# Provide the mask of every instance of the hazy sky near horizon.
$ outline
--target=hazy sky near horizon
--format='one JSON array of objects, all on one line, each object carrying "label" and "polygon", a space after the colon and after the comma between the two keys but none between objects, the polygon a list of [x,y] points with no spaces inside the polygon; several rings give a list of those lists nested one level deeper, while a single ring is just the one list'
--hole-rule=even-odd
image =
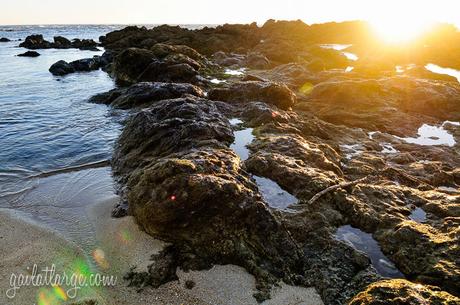
[{"label": "hazy sky near horizon", "polygon": [[0,14],[0,24],[6,25],[21,24],[155,24],[163,23],[194,24],[245,23],[255,21],[261,23],[268,19],[301,19],[310,24],[329,21],[339,21],[361,19],[365,20],[382,19],[390,21],[396,18],[403,21],[406,17],[409,20],[438,21],[453,23],[460,27],[460,0],[319,0],[283,0],[279,1],[261,0],[233,0],[229,1],[213,0],[73,0],[0,0],[1,5]]}]

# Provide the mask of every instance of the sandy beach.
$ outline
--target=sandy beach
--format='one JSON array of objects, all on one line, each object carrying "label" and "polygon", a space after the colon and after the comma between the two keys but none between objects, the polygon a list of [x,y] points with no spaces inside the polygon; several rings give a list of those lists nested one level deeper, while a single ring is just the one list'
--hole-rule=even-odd
[{"label": "sandy beach", "polygon": [[[252,295],[255,291],[255,279],[239,266],[214,266],[210,271],[196,271],[188,273],[178,270],[179,280],[165,285],[157,289],[147,288],[138,293],[136,289],[127,287],[123,277],[131,266],[136,266],[139,271],[146,270],[151,255],[161,250],[164,244],[139,230],[132,217],[114,219],[110,217],[111,208],[117,197],[88,207],[87,212],[94,226],[99,253],[104,255],[95,260],[100,264],[93,270],[103,274],[117,276],[117,284],[113,287],[94,287],[82,290],[74,300],[61,301],[57,304],[69,304],[85,300],[97,300],[99,304],[223,304],[236,305],[257,304]],[[55,263],[57,272],[71,268],[75,262],[83,261],[90,265],[94,260],[81,251],[78,246],[64,239],[58,234],[26,221],[17,213],[6,210],[0,210],[0,238],[3,245],[0,250],[0,278],[1,304],[12,305],[40,304],[40,292],[50,287],[21,287],[14,298],[10,299],[5,294],[10,287],[11,274],[28,274],[34,264],[38,266],[50,266]],[[295,287],[284,285],[274,289],[272,299],[262,303],[266,305],[283,304],[300,304],[311,305],[322,304],[321,299],[314,289]],[[195,281],[195,286],[191,289],[185,288],[185,281]]]}]

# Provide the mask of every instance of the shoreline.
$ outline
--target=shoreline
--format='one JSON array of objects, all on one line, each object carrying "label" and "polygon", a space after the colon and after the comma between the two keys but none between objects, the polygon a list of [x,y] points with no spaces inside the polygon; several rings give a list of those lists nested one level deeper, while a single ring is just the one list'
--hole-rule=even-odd
[{"label": "shoreline", "polygon": [[[89,205],[86,210],[94,227],[98,248],[103,251],[105,259],[99,262],[100,266],[95,270],[102,274],[117,276],[117,286],[81,292],[74,301],[98,300],[98,304],[126,304],[141,305],[151,301],[155,304],[242,304],[258,304],[252,296],[256,291],[254,278],[242,268],[233,265],[215,266],[207,271],[177,272],[179,280],[168,283],[157,289],[149,287],[138,293],[136,288],[130,287],[121,279],[131,266],[138,266],[137,271],[146,271],[150,256],[160,251],[165,244],[139,230],[132,217],[116,219],[109,216],[117,197]],[[5,300],[7,305],[17,305],[37,304],[40,289],[36,287],[21,287],[13,299],[6,299],[4,293],[9,287],[11,274],[28,273],[27,268],[35,264],[39,266],[50,266],[56,263],[56,271],[62,270],[76,261],[85,258],[85,253],[71,241],[67,240],[55,232],[26,219],[13,210],[0,209],[0,239],[4,245],[0,251],[1,279],[7,279],[0,281],[1,300]],[[284,304],[299,304],[312,305],[323,304],[314,288],[294,287],[283,284],[273,290],[273,298],[261,304],[267,305]],[[186,281],[193,281],[195,285],[192,290],[185,287]],[[70,300],[57,304],[74,304]],[[59,257],[52,257],[59,252]]]}]

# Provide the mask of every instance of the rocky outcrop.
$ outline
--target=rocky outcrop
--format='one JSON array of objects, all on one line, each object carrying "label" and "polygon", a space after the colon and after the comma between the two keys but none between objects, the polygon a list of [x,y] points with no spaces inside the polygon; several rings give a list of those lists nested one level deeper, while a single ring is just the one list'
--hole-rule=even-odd
[{"label": "rocky outcrop", "polygon": [[3,37],[1,39],[0,37],[0,42],[10,42],[11,40],[7,38]]},{"label": "rocky outcrop", "polygon": [[19,57],[36,57],[40,56],[40,53],[39,53],[35,51],[27,51],[27,52],[16,55]]},{"label": "rocky outcrop", "polygon": [[174,83],[142,82],[133,85],[127,88],[114,89],[108,92],[96,95],[90,99],[90,102],[99,103],[110,105],[115,108],[127,109],[137,107],[146,107],[151,105],[155,102],[168,99],[173,99],[181,97],[188,94],[198,97],[205,97],[204,92],[199,88],[193,85],[186,83]]},{"label": "rocky outcrop", "polygon": [[53,75],[58,76],[62,76],[76,72],[87,72],[97,70],[102,67],[101,66],[100,56],[94,56],[93,58],[83,59],[78,60],[68,63],[62,60],[57,62],[51,66],[49,70]]},{"label": "rocky outcrop", "polygon": [[[174,252],[164,252],[164,257],[174,256],[173,264],[188,268],[202,268],[214,263],[231,263],[241,265],[257,277],[259,288],[264,291],[280,277],[287,282],[293,282],[299,266],[299,253],[295,243],[264,204],[254,184],[241,168],[239,158],[227,147],[233,140],[233,133],[227,119],[221,115],[213,103],[207,100],[188,97],[183,99],[167,100],[156,103],[153,107],[138,114],[129,122],[119,140],[119,145],[114,157],[114,170],[125,182],[130,211],[144,230],[174,244]],[[152,266],[151,275],[157,278],[156,269]],[[169,271],[161,281],[169,280],[171,276]]]},{"label": "rocky outcrop", "polygon": [[71,41],[64,37],[58,36],[54,37],[54,41],[50,42],[44,39],[43,35],[31,35],[26,37],[26,39],[18,46],[33,50],[40,49],[49,49],[53,48],[60,49],[64,49],[75,48],[83,50],[90,50],[99,51],[97,48],[97,44],[95,41],[88,39],[75,39]]},{"label": "rocky outcrop", "polygon": [[371,285],[364,291],[360,293],[351,300],[349,304],[352,305],[369,305],[386,304],[390,305],[403,304],[413,305],[424,304],[449,305],[460,304],[460,299],[454,296],[440,290],[436,287],[424,286],[419,284],[415,284],[405,280],[386,280]]},{"label": "rocky outcrop", "polygon": [[[132,273],[127,276],[135,284],[149,283],[157,286],[167,281],[175,279],[175,268],[194,269],[208,268],[211,264],[236,264],[244,267],[256,277],[260,291],[256,296],[261,301],[269,296],[269,287],[280,280],[300,285],[317,287],[327,304],[340,304],[372,282],[379,278],[364,255],[358,253],[348,246],[334,240],[329,232],[333,227],[328,222],[312,220],[319,216],[313,213],[311,217],[297,216],[291,219],[277,216],[268,208],[247,170],[279,181],[282,186],[303,198],[333,183],[342,177],[337,154],[330,148],[327,156],[320,151],[321,146],[306,142],[299,137],[284,136],[261,138],[259,152],[244,167],[238,157],[228,147],[233,140],[233,132],[228,120],[219,109],[223,105],[204,99],[188,96],[184,98],[159,101],[136,115],[129,121],[119,140],[113,159],[114,173],[122,186],[122,196],[127,199],[130,214],[134,215],[141,227],[149,233],[173,244],[157,256],[147,275]],[[262,105],[270,106],[261,102],[252,104],[254,108],[243,111],[249,116],[261,118],[266,111]],[[318,182],[317,188],[310,191],[302,190],[313,176]],[[279,123],[288,118],[289,114],[273,108],[271,112],[279,111]],[[310,176],[304,176],[310,166],[313,170]],[[309,229],[305,231],[305,222],[309,223]],[[317,251],[324,253],[321,257],[316,256]],[[340,271],[332,267],[340,264]],[[328,172],[321,174],[320,168]],[[270,172],[270,165],[276,165]],[[275,120],[278,116],[269,116]]]},{"label": "rocky outcrop", "polygon": [[242,103],[254,101],[259,101],[274,105],[281,109],[288,109],[293,106],[294,106],[297,101],[296,95],[288,88],[284,85],[272,82],[252,81],[248,81],[246,82],[237,82],[225,87],[213,89],[209,94],[209,98],[213,100],[223,101],[231,103]]},{"label": "rocky outcrop", "polygon": [[[91,101],[108,104],[116,108],[135,108],[118,142],[113,159],[113,168],[125,206],[146,232],[170,243],[144,274],[132,272],[127,277],[135,285],[151,284],[157,286],[174,279],[177,266],[186,270],[208,268],[212,264],[236,264],[244,267],[257,278],[258,300],[268,298],[270,286],[280,280],[317,289],[326,304],[382,304],[388,302],[429,302],[442,304],[458,295],[460,278],[458,228],[460,184],[459,157],[460,86],[451,78],[427,72],[420,61],[419,65],[401,72],[395,70],[396,61],[362,59],[354,63],[355,71],[344,70],[351,62],[339,51],[324,48],[316,43],[326,43],[323,32],[339,40],[344,38],[336,33],[337,25],[309,26],[301,22],[269,22],[261,28],[254,26],[225,26],[192,31],[176,27],[163,26],[152,29],[129,27],[100,38],[110,52],[107,61],[114,76],[124,87],[94,97]],[[270,206],[257,177],[269,179],[299,201],[285,210]],[[449,145],[421,145],[408,141],[424,123],[442,128],[451,137]],[[234,141],[234,131],[251,126],[254,139],[249,146],[249,158],[243,162],[229,147]],[[362,232],[376,248],[365,253],[358,251],[353,241],[363,242],[358,235],[339,240],[338,233],[345,226]],[[417,284],[402,280],[382,281],[381,263],[393,270],[392,277],[406,277]],[[245,66],[244,75],[227,75],[225,68],[237,69]],[[244,120],[235,127],[229,124],[230,117]],[[428,140],[435,141],[437,136],[433,134]],[[377,261],[374,251],[381,255]]]}]

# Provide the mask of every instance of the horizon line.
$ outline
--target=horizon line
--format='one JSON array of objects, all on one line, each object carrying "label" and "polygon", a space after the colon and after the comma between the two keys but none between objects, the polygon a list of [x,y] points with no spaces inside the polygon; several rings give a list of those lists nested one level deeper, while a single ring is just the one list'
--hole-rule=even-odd
[{"label": "horizon line", "polygon": [[[253,21],[249,22],[234,22],[212,23],[186,23],[188,22],[180,23],[169,22],[157,23],[91,23],[93,22],[87,23],[48,23],[26,24],[28,23],[20,24],[1,24],[0,22],[0,27],[28,26],[77,26],[81,25],[88,26],[159,26],[163,25],[178,26],[192,25],[193,26],[216,26],[228,24],[245,25],[256,23],[259,27],[264,25],[267,21],[271,20],[280,21],[301,21],[309,26],[314,25],[318,25],[330,23],[337,23],[358,22],[371,23],[371,21],[363,19],[338,20],[333,20],[321,22],[317,22],[309,23],[304,20],[300,19],[281,19],[269,18],[262,22]],[[451,25],[455,27],[460,32],[460,23],[458,24],[452,22],[444,21],[432,21],[431,24],[433,25],[440,24]]]}]

